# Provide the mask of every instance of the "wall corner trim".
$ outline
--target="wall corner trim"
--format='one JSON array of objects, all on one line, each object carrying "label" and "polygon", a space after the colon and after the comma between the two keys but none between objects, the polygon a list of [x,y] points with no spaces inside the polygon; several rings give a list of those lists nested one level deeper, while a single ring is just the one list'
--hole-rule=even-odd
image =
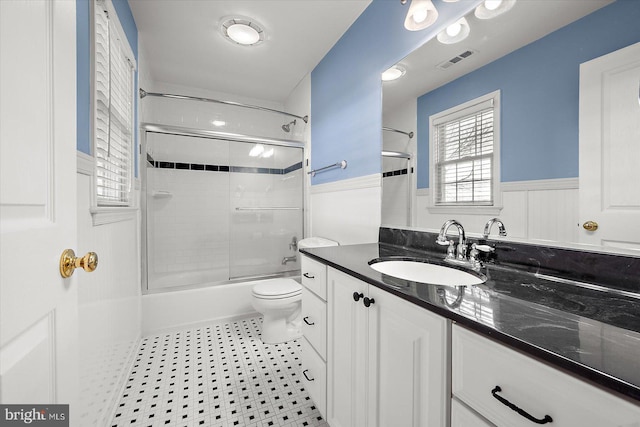
[{"label": "wall corner trim", "polygon": [[382,174],[378,173],[374,174],[327,183],[310,186],[310,193],[313,194],[343,191],[360,189],[382,187]]},{"label": "wall corner trim", "polygon": [[83,152],[77,150],[77,173],[89,176],[93,176],[95,168],[95,161],[94,157]]}]

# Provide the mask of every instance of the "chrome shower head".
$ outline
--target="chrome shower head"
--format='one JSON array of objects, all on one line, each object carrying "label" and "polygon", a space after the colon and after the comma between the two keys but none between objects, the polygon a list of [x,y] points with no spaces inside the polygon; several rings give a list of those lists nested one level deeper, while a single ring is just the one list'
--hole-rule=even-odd
[{"label": "chrome shower head", "polygon": [[295,125],[296,124],[296,120],[294,118],[294,120],[286,124],[282,125],[282,129],[286,132],[289,133],[291,129],[291,125]]}]

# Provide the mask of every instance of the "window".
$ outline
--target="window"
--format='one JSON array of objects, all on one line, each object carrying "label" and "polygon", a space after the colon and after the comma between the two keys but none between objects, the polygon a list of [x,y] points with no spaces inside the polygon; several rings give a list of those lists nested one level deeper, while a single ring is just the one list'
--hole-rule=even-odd
[{"label": "window", "polygon": [[461,207],[496,206],[498,201],[499,161],[499,101],[499,91],[497,91],[430,117],[430,146],[432,194],[432,207]]},{"label": "window", "polygon": [[110,0],[96,0],[94,6],[94,104],[93,136],[96,171],[96,200],[98,206],[130,206],[133,176],[134,114],[134,81],[135,59]]}]

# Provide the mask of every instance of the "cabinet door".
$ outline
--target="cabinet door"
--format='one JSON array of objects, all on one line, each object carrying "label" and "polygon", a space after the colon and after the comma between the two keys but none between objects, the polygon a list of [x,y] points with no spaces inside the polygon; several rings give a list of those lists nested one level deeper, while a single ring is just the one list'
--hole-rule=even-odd
[{"label": "cabinet door", "polygon": [[328,314],[327,381],[328,385],[327,394],[327,421],[333,427],[359,427],[365,425],[365,390],[367,355],[366,313],[360,297],[357,303],[353,297],[353,293],[366,295],[368,287],[365,283],[329,267],[327,277],[328,305]]},{"label": "cabinet door", "polygon": [[493,424],[489,423],[457,400],[454,397],[451,402],[451,427],[493,427]]},{"label": "cabinet door", "polygon": [[370,286],[369,297],[374,299],[374,303],[366,310],[368,314],[369,345],[368,396],[368,426],[382,427],[391,426],[405,426],[444,427],[448,420],[448,403],[450,392],[448,385],[448,327],[447,320],[411,303],[378,288]]}]

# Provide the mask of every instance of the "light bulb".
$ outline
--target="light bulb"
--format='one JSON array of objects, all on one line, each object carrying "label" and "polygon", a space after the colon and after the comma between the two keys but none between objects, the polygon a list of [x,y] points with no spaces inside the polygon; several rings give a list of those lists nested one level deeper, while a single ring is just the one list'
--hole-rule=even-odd
[{"label": "light bulb", "polygon": [[457,36],[460,32],[462,28],[462,26],[459,22],[453,23],[455,24],[450,25],[446,28],[446,32],[448,36],[453,37]]},{"label": "light bulb", "polygon": [[485,0],[484,5],[488,10],[494,10],[498,8],[501,5],[502,1],[503,0]]},{"label": "light bulb", "polygon": [[413,15],[413,20],[418,24],[422,22],[426,19],[428,14],[428,10],[426,9],[419,9],[421,10],[416,10]]}]

